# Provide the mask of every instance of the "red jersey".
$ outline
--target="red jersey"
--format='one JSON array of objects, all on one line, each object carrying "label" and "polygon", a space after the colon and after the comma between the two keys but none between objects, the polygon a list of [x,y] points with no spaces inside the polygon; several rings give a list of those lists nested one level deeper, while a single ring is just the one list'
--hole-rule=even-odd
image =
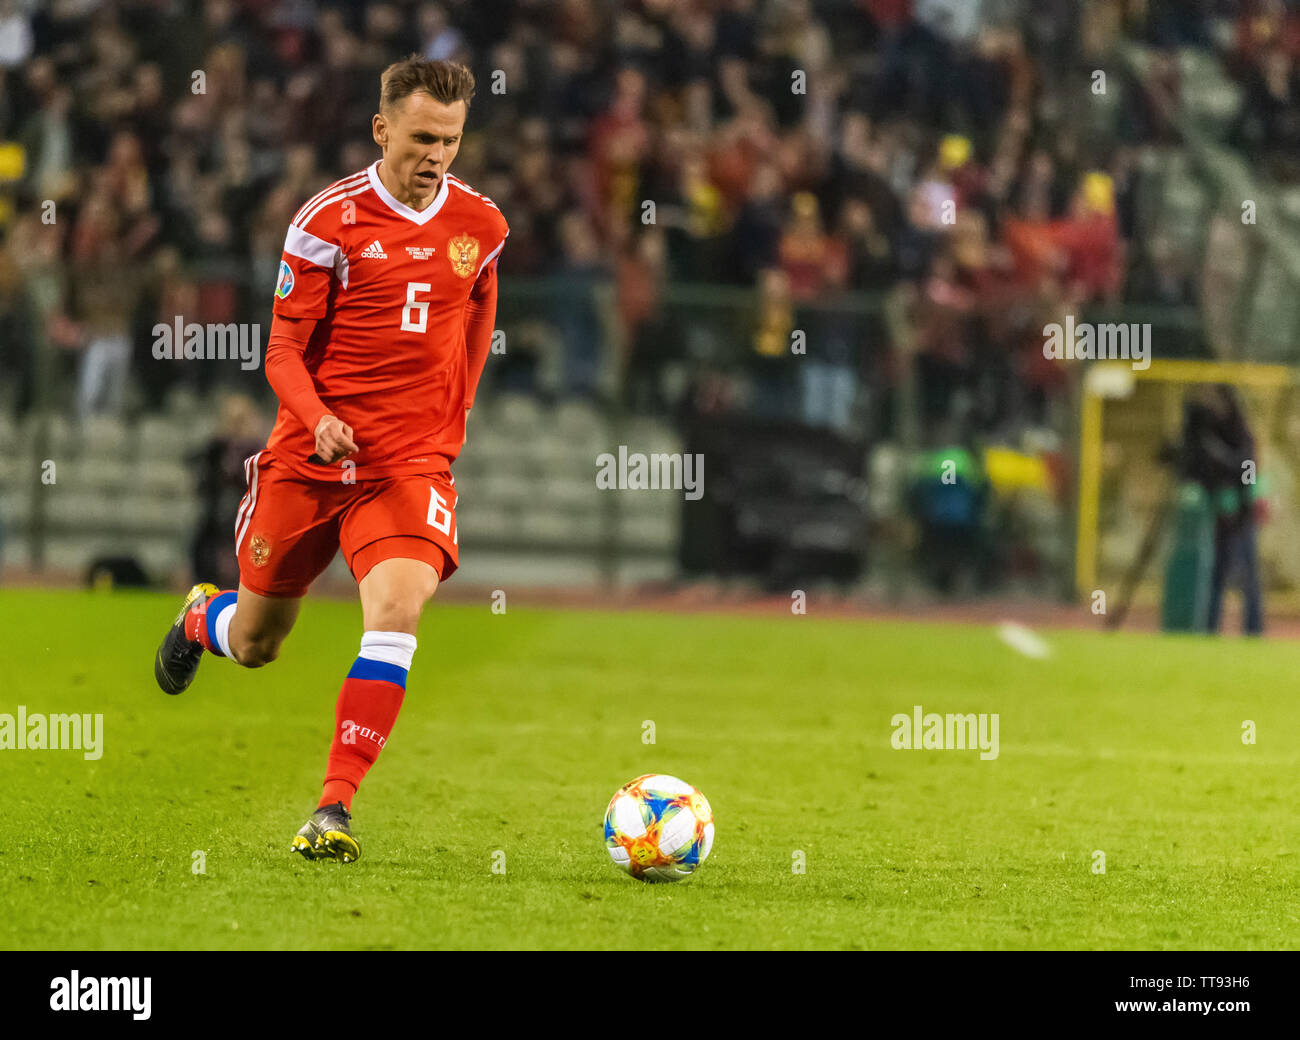
[{"label": "red jersey", "polygon": [[[275,292],[274,315],[285,318],[317,320],[302,359],[325,409],[350,427],[359,450],[352,458],[357,480],[447,471],[464,442],[466,410],[475,391],[466,347],[466,314],[470,299],[495,298],[496,263],[510,229],[495,204],[447,173],[431,203],[421,212],[401,203],[384,187],[377,173],[380,161],[322,191],[299,210],[288,229]],[[282,403],[267,448],[299,473],[316,479],[339,481],[341,462],[328,467],[306,461],[315,452],[315,434]]]}]

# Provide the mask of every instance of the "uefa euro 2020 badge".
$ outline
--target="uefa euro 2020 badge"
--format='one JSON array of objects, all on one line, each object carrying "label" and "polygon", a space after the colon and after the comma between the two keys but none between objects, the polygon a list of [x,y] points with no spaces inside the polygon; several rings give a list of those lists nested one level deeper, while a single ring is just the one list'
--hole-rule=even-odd
[{"label": "uefa euro 2020 badge", "polygon": [[292,270],[286,261],[281,260],[275,294],[277,298],[284,299],[292,292],[294,285],[294,279]]}]

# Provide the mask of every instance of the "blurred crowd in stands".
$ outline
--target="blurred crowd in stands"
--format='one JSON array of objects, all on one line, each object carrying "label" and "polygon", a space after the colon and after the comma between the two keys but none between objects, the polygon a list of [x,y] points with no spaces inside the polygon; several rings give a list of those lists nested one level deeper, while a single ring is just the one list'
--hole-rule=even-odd
[{"label": "blurred crowd in stands", "polygon": [[[1131,182],[1140,151],[1167,133],[1113,57],[1124,39],[1163,46],[1212,46],[1215,27],[1238,15],[1224,55],[1249,89],[1238,133],[1242,144],[1291,155],[1300,137],[1293,95],[1300,26],[1293,5],[1259,0],[1236,6],[1201,0],[474,0],[329,3],[318,0],[0,0],[0,339],[8,407],[26,411],[46,360],[58,405],[78,415],[156,407],[174,385],[254,387],[237,367],[154,360],[150,350],[154,323],[267,321],[284,232],[297,207],[322,186],[377,159],[369,128],[383,66],[411,52],[468,63],[479,82],[455,173],[498,204],[513,228],[499,267],[504,279],[548,277],[562,294],[548,312],[563,351],[561,393],[599,395],[601,351],[616,351],[624,399],[636,407],[701,411],[743,408],[865,437],[861,403],[914,375],[925,428],[951,434],[1043,422],[1066,377],[1041,351],[1044,322],[1101,302],[1193,304],[1196,273],[1158,237],[1134,244]],[[674,285],[727,284],[753,291],[730,357],[708,357],[675,392],[659,378],[663,361],[686,357],[689,330],[664,318]],[[613,331],[590,303],[590,288],[608,289]],[[806,356],[790,352],[798,330],[806,334]],[[888,296],[891,307],[850,305]]]},{"label": "blurred crowd in stands", "polygon": [[1187,44],[1205,46],[1215,42],[1223,54],[1226,67],[1245,91],[1233,128],[1231,142],[1262,164],[1279,180],[1300,183],[1300,69],[1296,68],[1300,53],[1300,7],[1292,0],[1246,0],[1228,6],[1235,15],[1230,38],[1212,41],[1204,31],[1204,23],[1191,23]]}]

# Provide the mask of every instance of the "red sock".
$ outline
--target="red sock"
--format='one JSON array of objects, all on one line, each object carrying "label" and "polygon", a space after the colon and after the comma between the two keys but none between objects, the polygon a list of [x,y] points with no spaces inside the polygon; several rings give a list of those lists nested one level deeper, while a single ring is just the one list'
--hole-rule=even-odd
[{"label": "red sock", "polygon": [[320,807],[340,801],[350,811],[353,796],[387,739],[399,713],[404,697],[404,686],[396,682],[371,678],[359,678],[351,674],[344,681],[336,706],[336,728],[331,746]]}]

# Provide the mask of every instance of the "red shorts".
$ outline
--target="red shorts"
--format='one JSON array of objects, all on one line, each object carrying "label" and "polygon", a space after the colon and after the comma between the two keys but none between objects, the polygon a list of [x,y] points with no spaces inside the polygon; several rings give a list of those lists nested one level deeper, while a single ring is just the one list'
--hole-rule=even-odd
[{"label": "red shorts", "polygon": [[340,548],[358,584],[375,564],[389,558],[416,558],[432,565],[444,581],[458,568],[458,536],[455,513],[457,497],[452,474],[409,476],[350,483],[317,481],[302,476],[264,449],[244,462],[248,489],[241,502],[236,519],[236,550],[242,584],[261,596],[295,598],[303,596],[312,582],[326,569]]}]

